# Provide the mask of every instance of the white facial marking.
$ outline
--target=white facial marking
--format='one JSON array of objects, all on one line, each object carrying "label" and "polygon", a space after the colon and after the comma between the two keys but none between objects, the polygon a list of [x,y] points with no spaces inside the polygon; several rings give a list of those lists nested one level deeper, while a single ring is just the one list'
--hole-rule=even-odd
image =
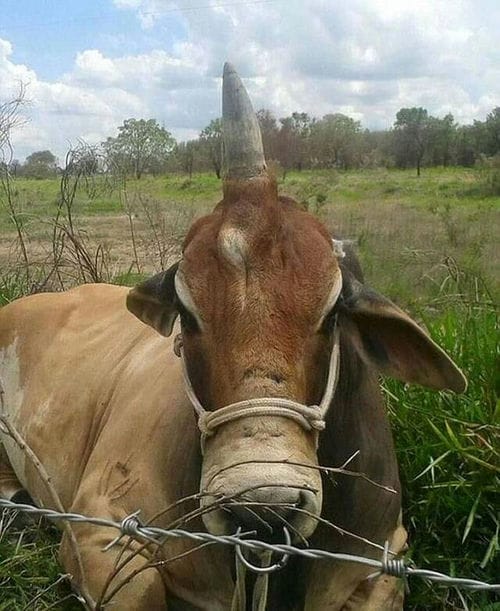
[{"label": "white facial marking", "polygon": [[201,330],[203,328],[203,324],[195,304],[193,300],[190,292],[185,282],[183,275],[182,270],[179,269],[175,274],[174,283],[176,292],[178,297],[184,306],[196,320],[197,323]]},{"label": "white facial marking", "polygon": [[[0,382],[4,391],[2,415],[6,416],[13,425],[19,428],[19,420],[20,410],[23,402],[24,393],[20,380],[20,364],[17,352],[17,337],[13,343],[6,347],[0,349]],[[0,426],[0,440],[7,453],[10,462],[21,484],[26,485],[25,468],[25,454],[11,437],[1,432]]]},{"label": "white facial marking", "polygon": [[218,238],[218,244],[221,254],[232,264],[238,267],[244,267],[248,248],[248,245],[245,237],[242,231],[234,227],[228,226],[221,229]]}]

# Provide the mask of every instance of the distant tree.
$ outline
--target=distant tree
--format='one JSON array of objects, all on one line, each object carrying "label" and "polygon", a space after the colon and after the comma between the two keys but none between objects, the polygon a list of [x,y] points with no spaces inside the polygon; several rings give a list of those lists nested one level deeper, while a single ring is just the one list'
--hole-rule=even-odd
[{"label": "distant tree", "polygon": [[37,151],[28,156],[22,167],[22,174],[27,177],[35,178],[39,179],[48,178],[56,175],[57,171],[57,157],[49,150],[44,150],[42,151]]},{"label": "distant tree", "polygon": [[500,153],[500,107],[496,107],[488,114],[484,123],[485,139],[485,148],[484,153],[489,156],[492,156]]},{"label": "distant tree", "polygon": [[200,145],[205,149],[211,164],[216,174],[217,178],[221,178],[222,158],[222,120],[218,118],[211,121],[209,125],[204,128],[199,135]]},{"label": "distant tree", "polygon": [[356,165],[356,156],[360,155],[361,133],[361,123],[341,113],[334,114],[328,114],[314,124],[312,132],[312,143],[313,153],[319,164],[326,167],[338,167],[343,169],[347,169]]},{"label": "distant tree", "polygon": [[284,170],[292,169],[302,170],[309,160],[309,141],[314,120],[306,113],[293,112],[291,116],[279,119],[281,126],[279,131],[277,148],[279,160]]},{"label": "distant tree", "polygon": [[458,126],[455,141],[455,163],[461,166],[470,167],[474,166],[477,156],[475,144],[474,131],[473,127],[469,125],[464,126]]},{"label": "distant tree", "polygon": [[12,159],[12,160],[8,166],[8,170],[12,176],[16,177],[19,171],[22,166],[21,162],[17,159]]},{"label": "distant tree", "polygon": [[175,145],[175,140],[170,133],[153,119],[148,120],[127,119],[118,129],[119,135],[115,138],[109,137],[103,145],[112,166],[120,168],[124,172],[132,172],[136,178],[140,179],[144,172],[152,171],[152,168],[156,168],[173,152]]},{"label": "distant tree", "polygon": [[428,132],[427,139],[427,148],[428,164],[434,166],[440,165],[447,166],[450,164],[454,151],[457,133],[457,127],[452,114],[448,114],[442,119],[430,116],[428,118],[427,128]]},{"label": "distant tree", "polygon": [[396,162],[399,167],[408,167],[415,166],[417,170],[417,175],[420,176],[421,167],[423,158],[428,146],[430,133],[429,124],[430,124],[427,110],[420,107],[413,107],[411,108],[401,108],[396,115],[396,120],[394,124],[394,139]]},{"label": "distant tree", "polygon": [[259,109],[256,114],[262,137],[265,157],[268,161],[273,160],[277,160],[279,157],[279,145],[278,141],[279,137],[279,129],[276,117],[274,116],[272,112],[266,109]]},{"label": "distant tree", "polygon": [[[195,154],[196,149],[198,145],[198,141],[190,141],[179,143],[176,148],[175,153],[178,163],[181,169],[184,173],[188,174],[190,179],[192,178],[194,164]],[[218,177],[220,178],[220,166],[219,171]]]},{"label": "distant tree", "polygon": [[360,146],[361,152],[361,159],[359,160],[362,167],[394,167],[394,157],[392,148],[392,134],[387,130],[375,130],[377,131],[363,130],[361,137],[361,142]]}]

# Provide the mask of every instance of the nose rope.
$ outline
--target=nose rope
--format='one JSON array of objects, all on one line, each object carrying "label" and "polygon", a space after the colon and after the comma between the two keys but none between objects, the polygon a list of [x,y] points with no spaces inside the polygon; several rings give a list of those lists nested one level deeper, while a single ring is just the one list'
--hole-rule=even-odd
[{"label": "nose rope", "polygon": [[320,431],[325,428],[325,415],[332,400],[337,386],[340,358],[339,333],[338,326],[335,325],[333,336],[333,344],[330,357],[327,381],[322,399],[319,405],[308,406],[290,399],[275,397],[266,397],[249,399],[227,405],[214,411],[209,411],[204,408],[198,398],[190,380],[180,334],[176,336],[174,343],[174,353],[181,358],[182,369],[186,393],[198,417],[198,426],[201,433],[201,448],[203,453],[206,438],[214,434],[215,430],[223,424],[245,417],[259,417],[274,416],[285,417],[295,421],[308,431],[314,430]]},{"label": "nose rope", "polygon": [[[269,582],[269,574],[283,568],[287,563],[289,559],[289,554],[283,553],[282,557],[275,564],[271,564],[272,552],[269,550],[253,553],[259,558],[260,566],[251,563],[247,558],[248,551],[243,550],[241,546],[237,545],[235,558],[236,564],[236,580],[231,609],[231,611],[244,611],[248,608],[246,597],[246,581],[247,571],[253,572],[256,576],[252,596],[251,605],[252,611],[265,611],[267,607],[268,590]],[[291,545],[292,540],[288,529],[284,527],[285,545]],[[241,528],[238,528],[236,535],[241,535]]]}]

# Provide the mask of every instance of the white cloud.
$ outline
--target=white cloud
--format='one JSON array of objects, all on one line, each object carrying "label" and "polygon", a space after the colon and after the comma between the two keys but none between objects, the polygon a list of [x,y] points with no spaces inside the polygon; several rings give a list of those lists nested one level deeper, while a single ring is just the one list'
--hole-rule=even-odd
[{"label": "white cloud", "polygon": [[277,0],[266,4],[219,0],[196,3],[191,0],[113,0],[118,10],[131,11],[154,40],[162,40],[162,27],[170,27],[173,14],[184,30],[168,50],[157,46],[140,54],[132,54],[123,43],[123,51],[111,57],[98,48],[81,49],[64,75],[48,83],[27,66],[13,62],[11,43],[0,39],[0,97],[5,97],[21,81],[29,83],[28,94],[32,101],[32,124],[16,140],[23,154],[37,148],[51,148],[61,155],[68,142],[84,136],[97,142],[113,134],[124,119],[131,117],[156,118],[178,138],[192,137],[220,112],[220,74],[224,60],[233,61],[246,83],[256,108],[268,107],[279,117],[297,110],[319,116],[331,112],[347,112],[368,127],[389,127],[401,106],[423,106],[438,116],[451,111],[461,123],[483,118],[500,100],[500,48],[496,42],[500,28],[500,5],[494,0],[421,0],[417,1],[353,0],[349,3],[338,0]]}]

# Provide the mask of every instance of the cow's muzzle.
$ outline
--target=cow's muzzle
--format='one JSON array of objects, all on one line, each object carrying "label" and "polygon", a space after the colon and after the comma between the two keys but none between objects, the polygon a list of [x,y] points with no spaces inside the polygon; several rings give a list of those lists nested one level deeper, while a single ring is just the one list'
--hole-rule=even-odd
[{"label": "cow's muzzle", "polygon": [[[214,534],[232,534],[239,528],[245,531],[255,531],[260,538],[270,541],[282,541],[285,526],[294,540],[302,540],[310,536],[316,527],[322,504],[321,480],[318,469],[288,464],[276,458],[285,456],[284,448],[285,436],[276,442],[273,447],[262,451],[262,460],[248,458],[255,455],[255,443],[250,439],[232,435],[231,443],[220,439],[227,451],[223,467],[218,459],[220,455],[218,442],[208,448],[201,481],[202,491],[201,504],[203,519],[208,530]],[[296,456],[304,465],[309,462],[315,448],[311,442],[308,451]],[[227,463],[227,459],[239,461],[232,464]]]},{"label": "cow's muzzle", "polygon": [[228,502],[222,502],[223,507],[228,511],[231,520],[236,526],[249,531],[255,531],[261,538],[272,539],[278,538],[285,527],[291,533],[298,534],[303,537],[303,528],[304,522],[308,522],[310,518],[315,516],[318,508],[317,493],[306,489],[299,490],[291,488],[276,487],[270,495],[268,490],[263,488],[254,491],[246,495],[244,500],[235,499]]}]

